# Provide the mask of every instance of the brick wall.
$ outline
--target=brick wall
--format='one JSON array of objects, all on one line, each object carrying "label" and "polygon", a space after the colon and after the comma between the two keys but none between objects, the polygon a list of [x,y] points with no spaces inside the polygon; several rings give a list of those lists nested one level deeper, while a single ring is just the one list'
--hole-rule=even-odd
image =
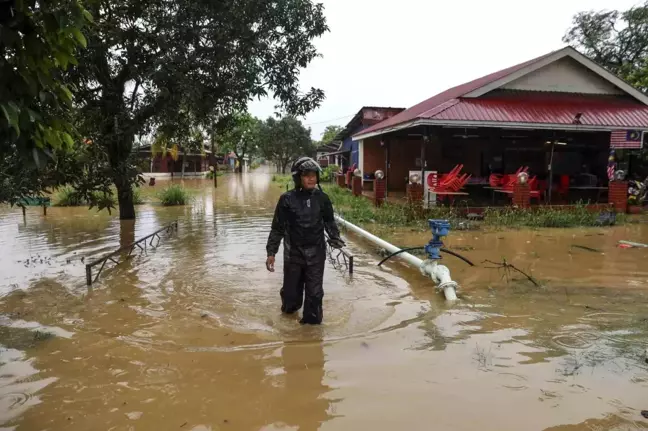
[{"label": "brick wall", "polygon": [[362,179],[361,177],[353,176],[352,181],[352,191],[355,196],[359,196],[362,195]]},{"label": "brick wall", "polygon": [[611,181],[609,184],[609,203],[613,205],[616,211],[620,213],[624,213],[627,211],[628,203],[628,181]]},{"label": "brick wall", "polygon": [[374,182],[374,202],[375,206],[379,206],[383,204],[385,199],[386,185],[386,179],[376,179]]},{"label": "brick wall", "polygon": [[530,205],[530,188],[529,184],[523,184],[515,183],[513,189],[513,205],[522,208],[528,208]]}]

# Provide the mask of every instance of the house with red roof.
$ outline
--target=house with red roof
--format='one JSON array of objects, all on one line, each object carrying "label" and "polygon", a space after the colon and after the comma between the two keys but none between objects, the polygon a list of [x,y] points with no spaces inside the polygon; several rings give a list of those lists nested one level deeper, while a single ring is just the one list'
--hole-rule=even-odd
[{"label": "house with red roof", "polygon": [[514,66],[447,90],[354,134],[351,139],[358,142],[358,167],[366,179],[377,170],[385,171],[388,190],[404,192],[411,171],[430,172],[446,173],[459,164],[464,165],[463,172],[470,174],[472,184],[487,184],[490,175],[515,173],[522,166],[528,167],[530,173],[547,182],[550,165],[553,182],[569,179],[572,188],[577,189],[583,175],[591,187],[607,187],[607,161],[611,148],[618,150],[618,156],[631,164],[631,150],[641,148],[648,125],[648,97],[570,46]]},{"label": "house with red roof", "polygon": [[359,141],[353,139],[353,135],[392,117],[397,114],[405,110],[404,108],[368,106],[363,106],[336,136],[333,141],[324,148],[319,148],[317,156],[320,163],[329,164],[336,164],[346,171],[351,166],[355,164],[357,166],[359,162]]}]

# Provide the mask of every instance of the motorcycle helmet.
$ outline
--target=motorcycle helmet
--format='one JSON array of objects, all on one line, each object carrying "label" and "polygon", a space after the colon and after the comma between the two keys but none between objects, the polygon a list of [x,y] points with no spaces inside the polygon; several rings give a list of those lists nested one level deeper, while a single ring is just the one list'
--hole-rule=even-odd
[{"label": "motorcycle helmet", "polygon": [[319,182],[320,178],[321,167],[316,161],[309,157],[301,157],[293,163],[291,169],[291,173],[296,190],[302,188],[301,181],[301,174],[308,172],[315,172],[317,177],[317,186],[321,189]]}]

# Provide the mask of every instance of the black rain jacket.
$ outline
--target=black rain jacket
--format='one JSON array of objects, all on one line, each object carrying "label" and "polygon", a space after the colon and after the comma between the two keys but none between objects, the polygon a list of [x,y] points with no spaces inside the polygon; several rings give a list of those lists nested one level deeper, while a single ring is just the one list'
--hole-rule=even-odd
[{"label": "black rain jacket", "polygon": [[276,206],[266,249],[268,256],[276,256],[281,240],[284,239],[284,260],[294,263],[310,265],[326,260],[326,246],[324,232],[326,231],[331,239],[340,239],[340,234],[334,218],[333,206],[328,196],[323,191],[316,189],[309,191],[300,189],[287,191],[281,196]]}]

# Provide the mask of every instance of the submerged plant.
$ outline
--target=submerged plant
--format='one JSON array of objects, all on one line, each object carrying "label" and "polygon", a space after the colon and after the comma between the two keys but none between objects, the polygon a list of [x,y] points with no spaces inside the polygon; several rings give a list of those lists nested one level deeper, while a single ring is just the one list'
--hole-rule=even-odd
[{"label": "submerged plant", "polygon": [[176,184],[172,184],[161,191],[158,196],[162,205],[167,206],[186,205],[190,200],[190,196],[188,192],[182,187]]},{"label": "submerged plant", "polygon": [[133,189],[133,201],[134,205],[141,205],[145,203],[145,202],[142,196],[141,190],[138,186]]},{"label": "submerged plant", "polygon": [[490,208],[485,211],[484,216],[484,223],[489,226],[502,227],[562,228],[588,226],[597,226],[601,224],[600,219],[600,213],[589,208],[584,204],[580,203],[573,206],[562,208],[547,206],[543,206],[532,209],[518,209],[510,207],[502,208]]},{"label": "submerged plant", "polygon": [[53,199],[53,205],[65,207],[70,206],[80,206],[87,205],[81,194],[76,191],[71,185],[67,185],[59,188],[56,192]]}]

